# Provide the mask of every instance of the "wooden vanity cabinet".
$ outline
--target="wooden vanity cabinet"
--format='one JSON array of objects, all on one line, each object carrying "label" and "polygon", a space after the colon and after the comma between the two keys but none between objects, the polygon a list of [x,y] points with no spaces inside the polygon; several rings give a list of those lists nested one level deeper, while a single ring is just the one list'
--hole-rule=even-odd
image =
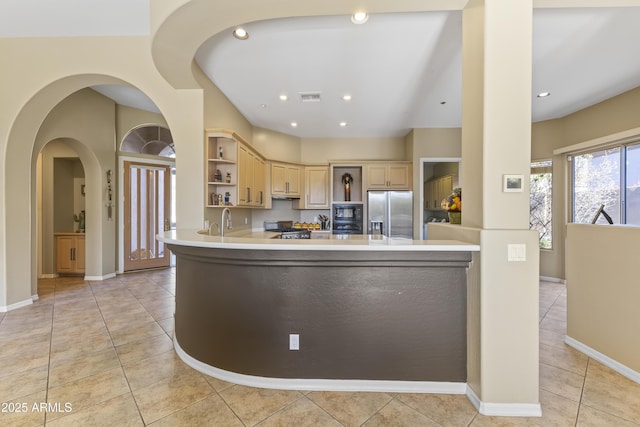
[{"label": "wooden vanity cabinet", "polygon": [[56,247],[56,269],[58,274],[81,274],[85,272],[85,235],[82,233],[55,233]]}]

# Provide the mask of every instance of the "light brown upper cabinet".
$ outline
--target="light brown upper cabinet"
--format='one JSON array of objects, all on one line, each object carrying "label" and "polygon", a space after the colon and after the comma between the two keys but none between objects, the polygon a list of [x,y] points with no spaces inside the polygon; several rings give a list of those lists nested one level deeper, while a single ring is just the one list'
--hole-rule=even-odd
[{"label": "light brown upper cabinet", "polygon": [[367,189],[373,190],[380,189],[392,189],[411,190],[411,162],[397,162],[399,163],[377,164],[367,164]]},{"label": "light brown upper cabinet", "polygon": [[281,197],[300,197],[301,168],[299,165],[278,163],[272,163],[271,168],[271,192],[272,196]]},{"label": "light brown upper cabinet", "polygon": [[306,166],[304,169],[304,191],[295,208],[300,209],[329,209],[330,205],[329,194],[329,166]]},{"label": "light brown upper cabinet", "polygon": [[243,144],[238,144],[239,171],[238,194],[238,206],[264,207],[265,191],[265,176],[264,159],[256,152]]}]

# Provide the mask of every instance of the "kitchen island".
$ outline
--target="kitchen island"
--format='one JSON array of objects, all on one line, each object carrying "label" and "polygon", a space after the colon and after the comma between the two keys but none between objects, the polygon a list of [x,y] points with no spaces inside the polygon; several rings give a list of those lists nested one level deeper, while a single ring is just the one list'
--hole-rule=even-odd
[{"label": "kitchen island", "polygon": [[456,241],[418,241],[389,239],[383,236],[331,236],[327,239],[285,240],[269,238],[276,234],[262,232],[223,237],[200,234],[194,229],[165,232],[158,236],[176,255],[176,283],[175,348],[180,357],[192,367],[221,379],[250,386],[293,389],[423,391],[464,393],[466,389],[466,270],[479,246]]}]

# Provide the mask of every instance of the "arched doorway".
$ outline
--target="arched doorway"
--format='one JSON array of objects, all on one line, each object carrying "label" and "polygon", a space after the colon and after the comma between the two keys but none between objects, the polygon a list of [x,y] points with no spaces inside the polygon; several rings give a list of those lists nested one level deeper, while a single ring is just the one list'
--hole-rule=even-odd
[{"label": "arched doorway", "polygon": [[170,130],[164,126],[154,125],[141,125],[130,130],[123,139],[118,153],[121,182],[120,193],[123,197],[120,212],[120,242],[119,271],[129,271],[170,266],[171,262],[170,252],[163,243],[154,238],[157,233],[175,228],[175,150]]},{"label": "arched doorway", "polygon": [[[79,155],[72,147],[72,143],[61,138],[49,142],[43,147],[38,156],[36,191],[37,195],[38,231],[38,275],[43,278],[54,277],[60,274],[84,274],[85,270],[84,249],[86,225],[87,197],[85,168]],[[88,210],[93,212],[93,206]]]},{"label": "arched doorway", "polygon": [[[87,253],[85,278],[89,280],[102,280],[115,276],[117,265],[117,220],[108,218],[105,198],[108,174],[117,172],[116,144],[114,139],[116,122],[114,102],[88,88],[94,85],[107,83],[124,84],[123,80],[105,75],[74,75],[51,82],[34,95],[19,109],[10,125],[6,148],[2,156],[2,180],[4,193],[2,199],[2,220],[5,232],[0,238],[8,251],[1,250],[0,311],[9,311],[31,303],[37,296],[37,289],[39,250],[36,190],[38,153],[49,141],[59,138],[74,142],[74,147],[82,161],[86,175],[87,205]],[[190,130],[203,128],[200,118],[193,127],[190,100],[170,88],[159,88],[144,81],[140,84],[148,89],[159,91],[158,96],[174,121],[180,124],[178,132],[182,139],[188,140],[201,133]],[[75,118],[71,120],[61,111],[67,108],[74,109]],[[183,121],[174,117],[186,111],[190,112]],[[88,212],[93,205],[94,213]],[[50,120],[59,124],[52,126]],[[83,98],[79,103],[77,97]]]}]

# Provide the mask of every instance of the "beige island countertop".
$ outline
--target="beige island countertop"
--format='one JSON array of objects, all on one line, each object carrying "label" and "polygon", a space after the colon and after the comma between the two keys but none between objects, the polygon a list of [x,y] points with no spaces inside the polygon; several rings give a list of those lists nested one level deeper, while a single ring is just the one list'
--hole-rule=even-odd
[{"label": "beige island countertop", "polygon": [[455,240],[420,240],[398,239],[389,238],[381,235],[336,235],[330,234],[318,239],[276,239],[278,232],[271,232],[244,230],[230,233],[224,237],[218,236],[212,236],[195,229],[184,229],[182,230],[173,230],[158,234],[157,238],[162,242],[173,245],[209,248],[272,250],[290,250],[321,251],[332,250],[347,251],[351,250],[362,251],[467,251],[476,252],[480,250],[479,245]]}]

